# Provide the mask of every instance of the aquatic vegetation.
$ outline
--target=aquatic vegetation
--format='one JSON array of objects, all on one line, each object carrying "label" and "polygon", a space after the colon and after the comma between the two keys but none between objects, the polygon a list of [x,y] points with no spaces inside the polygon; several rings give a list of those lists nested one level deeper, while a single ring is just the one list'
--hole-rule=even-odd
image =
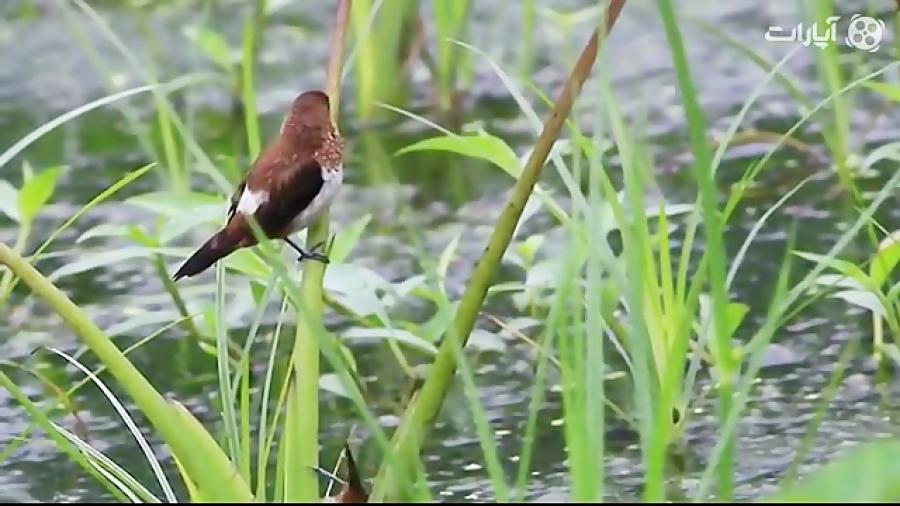
[{"label": "aquatic vegetation", "polygon": [[[113,498],[125,501],[314,501],[324,497],[320,467],[331,467],[327,449],[367,443],[365,465],[355,462],[373,499],[434,500],[428,446],[439,443],[442,422],[462,419],[473,436],[481,488],[499,502],[534,498],[534,470],[547,458],[540,439],[551,394],[559,397],[560,449],[566,492],[572,501],[604,501],[617,492],[609,464],[619,430],[640,461],[638,497],[644,500],[735,500],[740,484],[740,424],[755,417],[752,394],[772,341],[798,315],[830,298],[843,299],[871,313],[873,352],[900,364],[900,285],[895,281],[900,248],[885,208],[900,186],[897,143],[874,148],[850,173],[850,94],[873,90],[893,100],[900,95],[884,78],[895,63],[843,77],[836,49],[819,55],[824,97],[813,103],[783,70],[797,49],[773,64],[743,48],[766,72],[713,143],[698,87],[698,66],[687,57],[684,21],[669,0],[656,5],[673,70],[679,125],[689,149],[680,192],[663,191],[661,165],[644,119],[636,119],[613,81],[618,70],[602,47],[626,4],[619,0],[559,15],[531,1],[521,5],[525,31],[546,16],[567,27],[590,21],[598,26],[569,70],[561,58],[547,67],[570,77],[547,91],[533,77],[538,39],[529,33],[514,65],[471,42],[473,2],[395,2],[342,0],[332,7],[326,83],[334,117],[347,139],[359,139],[353,177],[387,187],[362,213],[334,228],[326,214],[305,235],[308,247],[333,236],[329,265],[296,262],[266,241],[225,258],[203,279],[175,286],[169,276],[204,233],[219,225],[234,183],[274,128],[259,115],[259,75],[267,57],[262,50],[277,2],[253,1],[239,24],[239,38],[212,23],[193,26],[184,34],[215,70],[162,82],[155,63],[144,64],[114,25],[81,0],[62,8],[73,31],[95,30],[146,84],[122,92],[110,77],[106,95],[38,127],[0,155],[0,170],[9,170],[35,141],[99,108],[116,105],[147,159],[83,204],[35,249],[31,243],[46,232],[36,224],[57,197],[63,169],[24,165],[21,185],[0,180],[0,209],[17,232],[13,247],[0,242],[0,300],[6,310],[30,296],[62,321],[85,347],[42,345],[28,360],[4,362],[0,383],[27,414],[32,424],[0,453],[5,462],[35,434],[48,438]],[[776,247],[761,243],[774,220],[803,197],[813,178],[801,176],[774,199],[749,202],[784,146],[813,150],[797,133],[830,109],[824,136],[842,185],[853,189],[855,210],[836,232],[818,242],[800,241],[802,222],[793,216]],[[872,443],[796,480],[822,419],[817,415],[805,425],[807,433],[777,492],[756,497],[789,500],[896,500],[892,441]],[[466,189],[463,168],[496,203],[489,214],[478,207],[436,241],[420,212],[399,197],[401,185],[392,165],[409,161],[430,184]],[[111,296],[101,304],[124,316],[110,326],[67,288],[107,267],[138,263],[161,293],[149,305],[155,308],[130,316],[131,298]],[[513,393],[523,410],[515,429],[502,436],[481,367],[500,367],[502,355],[522,352],[529,382]],[[116,452],[92,441],[83,423],[67,424],[88,384],[115,413],[138,459],[118,461]],[[476,70],[490,75],[515,109],[516,141],[502,121],[472,121],[455,94],[471,84]],[[755,136],[742,129],[765,89],[784,86],[799,103],[800,117],[782,131]],[[202,391],[203,402],[185,402],[140,355],[167,334],[174,336],[180,351],[166,361],[191,361],[185,368]],[[241,110],[217,145],[182,92],[203,84],[225,91]],[[422,51],[425,24],[434,30],[430,89],[413,90],[408,70]],[[770,145],[741,168],[738,182],[722,183],[732,149],[761,140]],[[862,336],[855,335],[831,372],[819,409],[832,402]],[[771,249],[764,285],[749,293],[736,288],[742,276],[757,275],[747,257]],[[81,223],[91,211],[106,204],[131,212],[122,223]],[[361,257],[378,231],[389,227],[402,239],[374,257]],[[702,417],[716,420],[710,445],[692,445],[687,432]],[[388,143],[378,135],[384,122],[423,129]],[[889,166],[878,187],[865,192],[861,174]],[[70,249],[46,250],[76,224],[81,228]],[[436,178],[417,164],[430,160],[455,172]],[[736,243],[727,241],[740,218],[751,225]],[[111,66],[108,54],[92,58],[98,73]],[[131,101],[149,93],[142,117]],[[157,329],[129,345],[123,342],[149,327]],[[37,395],[27,387],[36,379],[46,390]],[[360,354],[367,343],[385,355]],[[83,39],[84,52],[94,52],[93,39]],[[340,104],[352,104],[356,123]],[[436,97],[437,109],[419,105]],[[396,256],[412,266],[396,269]]]}]

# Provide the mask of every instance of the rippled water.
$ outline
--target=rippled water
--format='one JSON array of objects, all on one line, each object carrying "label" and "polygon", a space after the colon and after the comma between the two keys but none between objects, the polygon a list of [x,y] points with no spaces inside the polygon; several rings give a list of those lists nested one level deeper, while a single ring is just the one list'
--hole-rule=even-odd
[{"label": "rippled water", "polygon": [[[404,186],[374,184],[367,179],[362,149],[348,165],[350,184],[331,216],[338,227],[372,212],[372,230],[355,250],[353,260],[393,280],[416,273],[415,255],[395,218],[407,203],[418,211],[413,218],[426,231],[425,244],[436,256],[456,233],[463,231],[458,260],[452,264],[447,289],[458,294],[490,231],[509,179],[484,165],[436,157],[425,167],[419,157],[393,157],[390,164]],[[846,341],[870,338],[870,318],[828,299],[811,306],[781,330],[740,429],[738,496],[751,499],[772,490],[791,461]],[[80,36],[96,41],[109,68],[101,75],[54,2],[34,2],[38,15],[28,15],[25,0],[0,4],[0,146],[6,147],[49,118],[107,93],[103,76],[112,76],[118,85],[142,83],[95,29],[82,23]],[[687,133],[665,38],[653,1],[629,2],[600,62],[628,115],[644,120],[668,199],[692,200]],[[120,114],[105,108],[60,129],[26,151],[27,159],[37,167],[64,162],[72,168],[63,178],[56,203],[44,212],[34,234],[41,239],[87,198],[145,161]],[[278,127],[281,110],[299,89],[321,86],[331,2],[270,2],[278,6],[260,56],[259,99],[266,133]],[[749,329],[761,320],[784,251],[787,229],[798,219],[797,249],[824,252],[854,217],[834,195],[834,177],[817,179],[764,227],[735,282],[735,297],[751,306]],[[143,314],[149,325],[121,332],[124,346],[170,320],[174,314],[147,260],[135,258],[64,279],[60,285],[106,329]],[[801,472],[813,467],[852,444],[880,434],[896,434],[898,408],[891,384],[884,393],[875,388],[868,352],[853,361],[837,399],[830,405]],[[510,475],[515,472],[532,381],[532,357],[519,341],[505,340],[503,353],[483,349],[474,361],[482,396]],[[435,496],[444,500],[490,499],[491,490],[465,398],[455,390],[424,453]],[[683,28],[703,107],[714,132],[723,132],[744,101],[766,74],[694,24]],[[0,465],[0,499],[9,501],[110,499],[43,437],[35,437]],[[201,68],[209,63],[181,39],[182,26],[199,21],[199,2],[172,2],[143,20],[112,2],[96,2],[96,7],[141,58],[163,55],[165,77]],[[185,402],[204,421],[215,421],[215,361],[173,331],[132,357],[155,385]],[[680,2],[684,18],[712,22],[774,62],[791,48],[764,44],[763,34],[770,24],[800,21],[792,3]],[[30,353],[43,344],[73,350],[77,345],[69,330],[42,305],[20,293],[0,313],[0,353],[8,361],[38,363]],[[566,498],[567,481],[560,395],[551,390],[542,410],[530,499]],[[520,116],[488,64],[477,62],[475,83],[467,97],[468,119],[483,119],[489,130],[517,141],[520,154],[533,134]],[[587,21],[565,29],[543,14],[538,21],[536,82],[546,92],[554,93],[591,28]],[[151,479],[138,450],[102,398],[86,391],[76,399],[93,443],[119,462],[128,462],[139,477]],[[495,2],[479,1],[468,42],[486,50],[506,68],[514,69],[519,53],[507,34],[520,32],[521,20]],[[636,435],[620,422],[609,420],[608,491],[611,499],[637,499],[642,484]],[[403,407],[393,400],[404,387],[389,354],[374,345],[353,345],[363,376],[377,377],[378,411],[389,428]],[[693,460],[682,482],[689,490],[717,439],[714,396],[704,394],[696,403],[686,442]],[[784,132],[798,117],[798,107],[781,88],[769,86],[744,123],[775,132]],[[227,153],[229,98],[218,87],[188,95],[213,143]],[[75,237],[99,222],[152,224],[152,217],[134,207],[111,205],[87,216],[57,242],[57,248],[70,248]],[[323,410],[323,462],[331,462],[348,427],[342,420],[348,406],[326,394]],[[757,218],[781,195],[776,190],[739,208],[728,230],[729,251],[733,253]],[[774,159],[773,181],[824,169],[817,157],[787,150]],[[0,392],[0,441],[5,446],[27,426],[26,415],[5,392]],[[393,150],[427,133],[416,124],[401,122],[390,127],[364,131]],[[821,96],[811,49],[799,51],[786,66],[812,96]],[[888,110],[859,141],[861,153],[898,136],[898,114]],[[731,150],[721,173],[728,180],[767,150],[767,145],[752,145]],[[229,2],[214,17],[217,26],[237,45],[244,17],[229,11],[241,2]],[[452,164],[481,185],[458,202],[445,168]],[[354,94],[345,93],[343,128],[351,141],[364,127],[354,123]],[[852,118],[855,133],[868,126],[878,103],[862,100]],[[428,73],[414,72],[414,109],[428,103]],[[900,205],[887,205],[877,217],[889,230],[900,227]],[[358,456],[365,474],[373,473],[378,463],[373,445],[364,445]],[[825,154],[815,122],[799,136]],[[247,325],[252,316],[237,303],[231,321],[236,328]],[[40,268],[50,273],[84,249],[44,262]],[[61,384],[69,384],[73,375],[56,366],[45,371]],[[541,2],[561,9],[586,8],[592,1]],[[883,168],[881,174],[860,184],[877,189],[894,168]],[[158,182],[147,176],[128,192],[153,191]],[[586,87],[580,103],[589,104],[599,96],[594,82]],[[16,230],[0,220],[0,241],[13,241]],[[874,67],[891,60],[884,49],[866,62]],[[30,394],[40,395],[40,384],[20,375]],[[18,185],[17,162],[0,170]],[[863,2],[841,4],[842,14],[854,13]],[[141,118],[152,121],[152,104],[142,103]],[[589,126],[593,112],[587,106],[579,119]],[[96,241],[83,249],[112,247]],[[338,327],[346,323],[332,316],[328,324]]]}]

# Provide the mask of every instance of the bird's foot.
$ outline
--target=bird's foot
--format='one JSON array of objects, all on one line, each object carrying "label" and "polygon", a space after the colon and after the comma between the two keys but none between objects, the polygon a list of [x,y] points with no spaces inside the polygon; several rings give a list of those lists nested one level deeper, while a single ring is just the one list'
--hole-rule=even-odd
[{"label": "bird's foot", "polygon": [[301,262],[306,259],[316,260],[321,262],[324,264],[328,264],[329,260],[327,256],[317,251],[323,246],[325,245],[326,241],[321,241],[312,247],[308,252],[298,248],[300,255],[298,258],[298,262]]}]

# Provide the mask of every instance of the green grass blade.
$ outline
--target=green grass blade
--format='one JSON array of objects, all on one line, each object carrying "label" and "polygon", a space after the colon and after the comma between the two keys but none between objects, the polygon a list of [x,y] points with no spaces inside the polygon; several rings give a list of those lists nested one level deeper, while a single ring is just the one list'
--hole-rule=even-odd
[{"label": "green grass blade", "polygon": [[261,150],[261,139],[259,122],[257,112],[256,94],[254,77],[255,59],[259,37],[257,30],[262,28],[261,23],[257,23],[255,18],[251,17],[246,20],[244,26],[241,91],[243,96],[245,125],[250,160],[257,158]]},{"label": "green grass blade", "polygon": [[71,460],[79,465],[94,477],[116,496],[123,500],[125,499],[120,488],[110,482],[106,476],[98,471],[76,445],[67,440],[60,432],[54,429],[54,424],[47,416],[4,372],[0,370],[0,383],[11,395],[28,413],[33,422],[46,432],[60,450],[67,454]]},{"label": "green grass blade", "polygon": [[[476,318],[492,280],[495,270],[508,246],[521,214],[553,145],[562,130],[563,124],[581,87],[591,70],[598,51],[599,37],[595,30],[566,83],[554,110],[548,119],[522,174],[499,219],[487,246],[468,283],[449,332],[460,339],[459,346],[463,348],[474,326]],[[425,433],[438,414],[456,369],[454,348],[455,344],[445,339],[417,399],[409,408],[395,435],[393,443],[401,460],[417,460]],[[397,474],[409,473],[409,469],[391,469],[383,465],[376,477],[371,499],[379,502],[387,498],[398,498],[401,479]],[[625,2],[613,2],[610,13],[608,26],[612,26]]]},{"label": "green grass blade", "polygon": [[[30,257],[31,263],[36,263],[45,249],[60,235],[85,214],[95,207],[115,194],[120,190],[145,174],[156,164],[150,163],[127,174],[112,185],[104,190],[83,206],[61,225],[54,230],[50,235],[35,251]],[[18,279],[13,279],[4,287],[8,286],[0,299],[7,298],[17,284]]]},{"label": "green grass blade", "polygon": [[119,415],[129,431],[135,439],[148,462],[168,502],[177,502],[170,484],[159,462],[149,444],[123,405],[103,382],[86,367],[69,355],[58,349],[49,346],[47,349],[63,358],[82,372],[98,387]]},{"label": "green grass blade", "polygon": [[224,264],[220,261],[216,266],[215,317],[214,321],[216,340],[216,352],[220,407],[224,423],[225,437],[229,454],[237,469],[242,469],[242,464],[240,458],[240,437],[238,431],[234,402],[234,394],[235,386],[231,382],[228,332],[224,297],[225,293],[224,281],[225,275]]},{"label": "green grass blade", "polygon": [[[269,401],[276,356],[280,340],[283,319],[288,306],[288,300],[284,298],[274,332],[265,375],[260,406],[258,437],[257,486],[257,499],[266,502],[266,478],[269,458],[271,454],[271,442],[268,436],[268,423]],[[271,433],[275,432],[274,425]]]},{"label": "green grass blade", "polygon": [[[113,461],[74,434],[53,422],[53,428],[61,434],[70,442],[80,449],[87,457],[96,470],[112,483],[133,502],[142,502],[160,503],[161,501],[142,484]],[[173,496],[168,502],[176,502]]]},{"label": "green grass blade", "polygon": [[60,126],[93,110],[118,101],[141,93],[158,91],[168,93],[208,80],[200,74],[190,74],[165,83],[141,86],[129,89],[99,98],[60,115],[30,132],[3,152],[0,156],[0,170],[33,143]]},{"label": "green grass blade", "polygon": [[[170,404],[128,360],[109,338],[63,293],[33,267],[4,244],[0,243],[0,262],[15,272],[37,297],[45,301],[101,360],[122,387],[127,392],[182,463],[204,496],[212,500],[227,500],[244,501],[252,498],[249,488],[238,476],[234,467],[212,438],[188,412],[182,413],[172,409]],[[187,422],[194,422],[187,428]]]},{"label": "green grass blade", "polygon": [[[693,83],[676,15],[670,0],[659,0],[658,4],[666,31],[683,100],[694,157],[694,170],[701,198],[706,239],[706,249],[709,253],[709,278],[715,336],[716,365],[719,379],[720,420],[724,424],[731,405],[734,379],[738,367],[732,356],[726,313],[729,298],[726,290],[725,249],[722,233],[723,227],[717,205],[717,190],[713,169],[711,164],[712,158],[706,138],[706,126]],[[733,496],[733,444],[727,444],[719,469],[719,492],[721,501],[731,501]]]}]

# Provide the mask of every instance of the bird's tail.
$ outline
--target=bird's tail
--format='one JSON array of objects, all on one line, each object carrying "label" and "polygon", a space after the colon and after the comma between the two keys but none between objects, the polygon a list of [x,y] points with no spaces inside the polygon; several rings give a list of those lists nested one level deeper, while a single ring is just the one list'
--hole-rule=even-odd
[{"label": "bird's tail", "polygon": [[220,259],[228,255],[236,249],[235,241],[230,241],[224,229],[212,237],[198,249],[187,259],[173,276],[173,280],[176,281],[183,277],[190,277],[198,274],[204,271]]}]

